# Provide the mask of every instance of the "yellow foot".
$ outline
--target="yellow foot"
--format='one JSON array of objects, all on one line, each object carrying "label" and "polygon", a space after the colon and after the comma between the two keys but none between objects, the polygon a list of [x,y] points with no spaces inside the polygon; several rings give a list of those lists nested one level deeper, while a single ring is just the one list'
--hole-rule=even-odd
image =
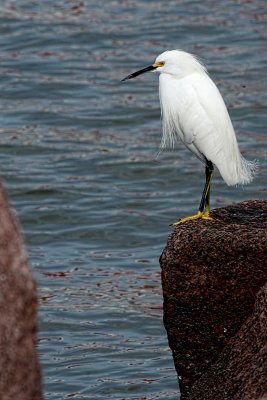
[{"label": "yellow foot", "polygon": [[200,219],[209,220],[213,220],[213,218],[208,215],[204,213],[199,211],[196,215],[190,216],[187,217],[180,220],[175,223],[172,224],[173,227],[175,227],[188,221]]}]

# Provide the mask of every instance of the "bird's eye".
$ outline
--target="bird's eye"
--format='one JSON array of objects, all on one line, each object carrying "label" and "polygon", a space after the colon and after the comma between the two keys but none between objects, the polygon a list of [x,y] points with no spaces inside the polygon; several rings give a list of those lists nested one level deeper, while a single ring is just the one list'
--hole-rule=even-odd
[{"label": "bird's eye", "polygon": [[153,66],[153,67],[158,68],[159,67],[163,67],[165,63],[164,61],[158,61],[154,63]]}]

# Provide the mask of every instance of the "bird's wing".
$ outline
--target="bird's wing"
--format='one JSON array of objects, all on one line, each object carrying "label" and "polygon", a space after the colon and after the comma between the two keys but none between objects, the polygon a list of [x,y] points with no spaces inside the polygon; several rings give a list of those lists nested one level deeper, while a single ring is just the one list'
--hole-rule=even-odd
[{"label": "bird's wing", "polygon": [[162,147],[165,147],[168,142],[172,143],[175,136],[178,136],[187,147],[204,163],[208,160],[215,164],[219,170],[223,179],[228,185],[232,185],[248,183],[252,180],[255,169],[255,163],[247,162],[241,155],[238,146],[234,130],[226,106],[218,89],[209,76],[204,73],[197,72],[180,79],[176,79],[166,74],[161,74],[160,81],[160,93],[163,121],[163,132]]},{"label": "bird's wing", "polygon": [[233,141],[236,143],[235,135],[228,112],[220,93],[216,86],[208,76],[203,74],[192,74],[184,79],[182,83],[183,87],[183,101],[180,102],[179,117],[180,128],[183,134],[182,141],[194,152],[194,146],[197,150],[196,155],[199,156],[197,152],[202,154],[216,165],[220,164],[225,157],[225,154],[231,152],[231,146]]}]

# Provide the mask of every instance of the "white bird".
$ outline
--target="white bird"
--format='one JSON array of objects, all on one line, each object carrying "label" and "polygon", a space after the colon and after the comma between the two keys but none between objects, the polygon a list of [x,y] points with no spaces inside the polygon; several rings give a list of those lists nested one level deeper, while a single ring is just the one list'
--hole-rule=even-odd
[{"label": "white bird", "polygon": [[186,147],[192,152],[205,164],[206,180],[200,204],[198,214],[184,218],[173,224],[175,226],[186,221],[198,219],[212,220],[210,213],[210,188],[213,172],[213,164],[217,167],[224,181],[230,186],[240,184],[246,184],[252,181],[256,168],[256,163],[245,160],[240,153],[234,130],[226,107],[218,88],[210,78],[204,65],[193,55],[180,50],[171,50],[160,54],[152,65],[131,74],[124,78],[123,81],[130,79],[149,71],[156,71],[160,72],[159,83],[159,93],[163,126],[163,134],[161,144],[161,148],[173,146],[175,139],[179,138]]}]

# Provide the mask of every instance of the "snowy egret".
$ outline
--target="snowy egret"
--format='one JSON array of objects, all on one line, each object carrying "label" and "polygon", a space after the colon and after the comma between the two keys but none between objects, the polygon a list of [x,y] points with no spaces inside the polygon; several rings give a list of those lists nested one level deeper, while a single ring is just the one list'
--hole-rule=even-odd
[{"label": "snowy egret", "polygon": [[122,81],[134,78],[148,71],[156,71],[160,72],[159,83],[159,93],[163,126],[163,134],[161,144],[161,149],[174,144],[174,140],[178,137],[187,148],[201,161],[205,164],[206,180],[200,204],[198,214],[184,218],[173,224],[175,226],[186,221],[198,219],[212,220],[210,213],[210,187],[213,174],[213,164],[217,167],[223,179],[227,185],[247,184],[252,181],[256,168],[256,163],[245,160],[240,153],[234,130],[226,107],[222,97],[217,87],[208,75],[205,66],[193,55],[180,50],[171,50],[160,54],[152,65],[128,75]]}]

